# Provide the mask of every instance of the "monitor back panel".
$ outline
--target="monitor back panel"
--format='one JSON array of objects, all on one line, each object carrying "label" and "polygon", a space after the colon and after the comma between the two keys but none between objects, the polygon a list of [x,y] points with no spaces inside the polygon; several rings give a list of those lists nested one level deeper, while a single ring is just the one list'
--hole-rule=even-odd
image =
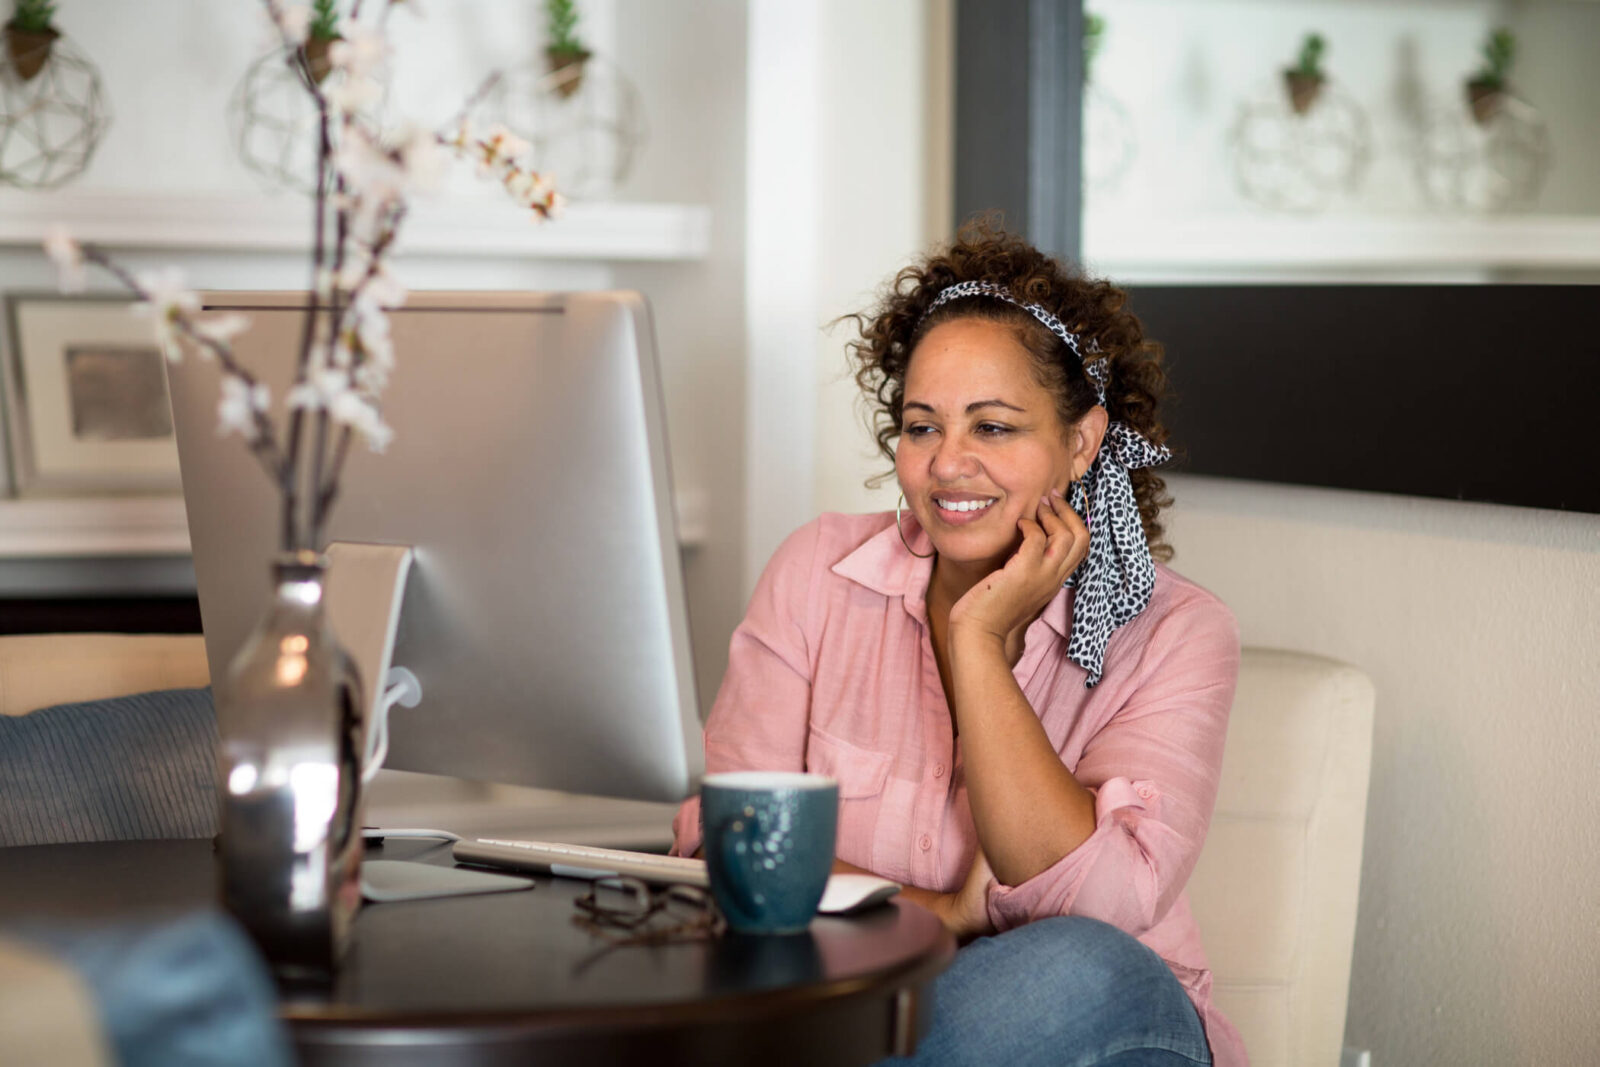
[{"label": "monitor back panel", "polygon": [[[416,672],[425,692],[420,707],[393,709],[390,768],[654,800],[677,800],[696,787],[701,768],[700,739],[657,368],[648,309],[638,294],[418,294],[391,315],[397,365],[383,407],[395,438],[383,455],[353,446],[326,539],[415,546],[393,662]],[[280,495],[240,441],[216,437],[216,365],[190,357],[170,370],[174,411],[208,657],[217,680],[268,601],[268,563],[279,545]],[[291,381],[303,322],[302,295],[213,293],[207,307],[242,309],[254,323],[237,344],[238,354],[281,398]]]}]

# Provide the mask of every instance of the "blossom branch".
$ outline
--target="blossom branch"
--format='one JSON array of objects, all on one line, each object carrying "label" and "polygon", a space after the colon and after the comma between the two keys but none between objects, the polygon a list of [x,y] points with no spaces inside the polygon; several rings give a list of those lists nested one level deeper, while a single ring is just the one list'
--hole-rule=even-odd
[{"label": "blossom branch", "polygon": [[[92,263],[108,272],[139,300],[151,306],[157,317],[161,316],[186,339],[210,352],[218,361],[224,373],[240,380],[252,395],[262,386],[254,374],[236,360],[230,344],[207,332],[176,302],[167,303],[158,299],[143,282],[107,256],[98,246],[87,243],[74,245],[83,262]],[[276,428],[268,412],[262,407],[251,406],[254,434],[247,435],[250,449],[269,475],[276,480],[279,476],[284,460],[278,447]]]}]

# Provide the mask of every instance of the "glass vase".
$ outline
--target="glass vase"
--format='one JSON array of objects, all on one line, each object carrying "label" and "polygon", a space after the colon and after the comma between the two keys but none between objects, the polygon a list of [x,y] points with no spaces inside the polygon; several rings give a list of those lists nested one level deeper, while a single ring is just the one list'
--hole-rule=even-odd
[{"label": "glass vase", "polygon": [[351,924],[360,904],[363,725],[360,681],[353,662],[330,630],[324,607],[326,560],[312,551],[281,554],[272,564],[272,600],[235,657],[217,691],[221,812],[218,852],[220,888],[224,904],[251,934],[280,978],[330,976],[347,946]]}]

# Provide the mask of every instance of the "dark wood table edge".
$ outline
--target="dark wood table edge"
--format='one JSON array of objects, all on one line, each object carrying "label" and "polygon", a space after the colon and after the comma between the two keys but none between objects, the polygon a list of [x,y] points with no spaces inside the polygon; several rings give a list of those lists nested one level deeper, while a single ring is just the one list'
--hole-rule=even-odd
[{"label": "dark wood table edge", "polygon": [[[297,1033],[320,1040],[336,1040],[341,1033],[363,1041],[374,1032],[393,1029],[416,1035],[426,1031],[462,1036],[473,1032],[503,1035],[555,1036],[568,1031],[577,1032],[602,1024],[611,1030],[646,1029],[684,1024],[695,1025],[735,1018],[744,1021],[761,1021],[878,992],[886,997],[904,990],[918,990],[947,967],[957,951],[956,940],[944,929],[930,952],[877,974],[857,976],[826,984],[735,993],[691,1002],[629,1006],[574,1007],[488,1011],[466,1010],[442,1012],[383,1012],[352,1010],[343,1007],[287,1002],[281,1005],[280,1015]],[[908,909],[916,906],[896,901],[890,906]]]}]

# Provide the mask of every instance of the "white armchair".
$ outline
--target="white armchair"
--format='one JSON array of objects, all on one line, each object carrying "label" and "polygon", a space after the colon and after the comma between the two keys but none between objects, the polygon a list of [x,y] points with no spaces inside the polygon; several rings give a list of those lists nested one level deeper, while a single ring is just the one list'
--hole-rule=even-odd
[{"label": "white armchair", "polygon": [[1189,885],[1189,896],[1213,970],[1215,1001],[1241,1032],[1254,1067],[1336,1067],[1340,1063],[1355,926],[1373,729],[1374,690],[1368,677],[1351,665],[1300,653],[1246,647],[1232,714],[1219,797],[1208,840]]}]

